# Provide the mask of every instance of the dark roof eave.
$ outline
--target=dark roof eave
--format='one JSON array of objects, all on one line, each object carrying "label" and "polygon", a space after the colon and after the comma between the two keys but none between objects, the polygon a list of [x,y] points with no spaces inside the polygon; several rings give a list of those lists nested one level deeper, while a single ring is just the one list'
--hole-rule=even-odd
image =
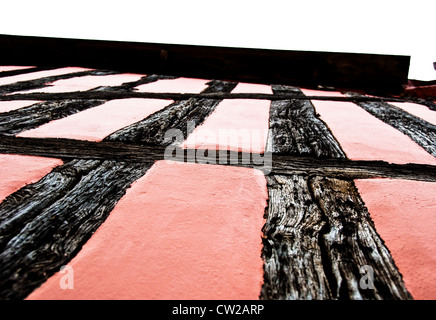
[{"label": "dark roof eave", "polygon": [[221,47],[188,45],[73,39],[4,35],[0,35],[0,49],[2,53],[2,64],[27,65],[46,67],[77,66],[100,69],[107,69],[124,72],[156,74],[270,84],[279,84],[310,87],[322,86],[353,90],[375,91],[379,93],[400,94],[407,83],[410,56],[328,52],[298,51]]}]

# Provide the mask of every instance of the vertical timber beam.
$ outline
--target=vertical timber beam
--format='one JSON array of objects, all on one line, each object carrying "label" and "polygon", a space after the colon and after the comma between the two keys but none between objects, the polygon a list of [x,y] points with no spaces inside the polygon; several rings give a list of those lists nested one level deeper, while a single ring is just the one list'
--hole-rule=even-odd
[{"label": "vertical timber beam", "polygon": [[[293,299],[297,300],[318,299],[412,299],[388,250],[377,233],[367,210],[352,181],[303,174],[283,175],[270,174],[267,178],[269,197],[263,241],[264,281],[260,299]],[[311,120],[317,115],[310,101],[302,101],[287,100],[272,104],[270,122],[273,134],[269,139],[275,153],[309,154],[330,158],[344,158],[345,154],[326,126],[320,121]],[[277,92],[296,92],[300,89],[281,86]],[[307,121],[317,126],[299,126]],[[369,273],[365,279],[362,271]],[[306,136],[313,138],[300,138]]]}]

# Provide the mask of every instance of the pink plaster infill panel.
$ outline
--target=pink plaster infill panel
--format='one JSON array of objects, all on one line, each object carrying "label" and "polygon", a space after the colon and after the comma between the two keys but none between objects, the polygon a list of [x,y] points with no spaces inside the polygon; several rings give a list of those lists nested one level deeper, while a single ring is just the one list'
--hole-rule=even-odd
[{"label": "pink plaster infill panel", "polygon": [[[393,163],[403,164],[406,163],[415,163],[436,165],[436,159],[407,136],[394,128],[373,116],[352,102],[325,101],[312,100],[317,113],[321,114],[321,119],[327,124],[349,158],[355,160],[381,160]],[[309,96],[321,95],[338,96],[343,96],[340,92],[334,92],[302,89],[303,93]]]},{"label": "pink plaster infill panel", "polygon": [[8,112],[14,110],[33,105],[34,104],[42,102],[43,101],[34,101],[28,100],[24,101],[18,100],[14,100],[16,101],[0,101],[0,113]]},{"label": "pink plaster infill panel", "polygon": [[426,121],[435,125],[436,125],[436,111],[434,111],[423,105],[414,103],[406,102],[391,102],[388,104],[391,104],[406,111],[407,112],[416,116]]},{"label": "pink plaster infill panel", "polygon": [[40,88],[26,91],[22,91],[19,93],[29,93],[42,92],[49,93],[64,92],[85,91],[93,89],[98,87],[105,86],[118,86],[124,83],[136,81],[140,80],[144,75],[138,74],[114,74],[112,75],[104,75],[100,76],[96,75],[91,75],[66,79],[58,80],[51,83],[49,87]]},{"label": "pink plaster infill panel", "polygon": [[124,127],[141,120],[171,103],[167,100],[131,98],[129,99],[122,99],[112,100],[100,105],[58,120],[52,121],[37,128],[22,132],[16,136],[23,137],[45,137],[79,139],[93,141],[100,141],[108,135]]},{"label": "pink plaster infill panel", "polygon": [[35,72],[12,76],[0,78],[0,85],[5,85],[17,82],[33,80],[46,77],[67,74],[72,73],[93,70],[79,67],[67,67],[65,68],[61,68],[52,70],[48,70]]},{"label": "pink plaster infill panel", "polygon": [[179,299],[194,300],[205,299],[241,299],[258,300],[263,278],[261,230],[264,223],[263,215],[267,197],[265,177],[256,173],[254,169],[162,161],[158,161],[145,175],[134,183],[103,224],[68,265],[72,267],[74,279],[74,289],[60,289],[60,282],[65,274],[58,272],[26,299],[161,299],[170,300]]},{"label": "pink plaster infill panel", "polygon": [[148,92],[171,93],[199,93],[207,88],[207,84],[210,80],[199,79],[191,78],[178,78],[174,79],[164,79],[149,83],[137,86],[136,88],[138,92]]},{"label": "pink plaster infill panel", "polygon": [[267,85],[246,83],[240,82],[232,91],[231,93],[253,93],[268,94],[272,94],[272,91],[271,86]]},{"label": "pink plaster infill panel", "polygon": [[[183,148],[226,150],[242,152],[264,153],[267,139],[269,124],[269,119],[270,101],[266,100],[236,99],[229,99],[221,102],[203,124],[195,128],[182,145]],[[266,85],[262,85],[239,83],[231,93],[272,93],[271,87]]]},{"label": "pink plaster infill panel", "polygon": [[436,204],[435,200],[436,190],[436,183],[400,180],[380,179],[371,179],[369,180],[356,180],[355,182],[361,196],[369,210],[377,231],[385,242],[392,255],[396,265],[403,276],[406,287],[415,299],[421,300],[426,299],[432,300],[436,299],[436,215]]},{"label": "pink plaster infill panel", "polygon": [[32,68],[35,68],[31,66],[0,66],[0,72],[10,71],[21,70]]},{"label": "pink plaster infill panel", "polygon": [[31,156],[0,154],[0,202],[4,200],[8,196],[28,184],[36,182],[42,178],[55,167],[63,164],[62,160],[56,159]]}]

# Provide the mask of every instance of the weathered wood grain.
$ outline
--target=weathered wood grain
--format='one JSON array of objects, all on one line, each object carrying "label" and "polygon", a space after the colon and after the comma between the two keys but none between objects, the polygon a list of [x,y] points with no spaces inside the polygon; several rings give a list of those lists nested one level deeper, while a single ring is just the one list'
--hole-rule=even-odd
[{"label": "weathered wood grain", "polygon": [[11,195],[0,203],[0,252],[4,249],[8,241],[14,236],[28,223],[40,214],[40,212],[61,198],[75,186],[79,182],[81,178],[99,165],[102,161],[94,160],[74,160],[55,168],[38,182],[27,185]]},{"label": "weathered wood grain", "polygon": [[[295,299],[299,300],[314,299],[412,299],[408,292],[388,250],[377,233],[367,210],[352,182],[343,180],[316,176],[298,175],[288,176],[274,175],[267,177],[269,197],[268,211],[266,215],[267,221],[263,229],[264,235],[264,246],[262,255],[264,260],[264,281],[260,299]],[[364,274],[360,272],[362,267],[373,270],[373,287],[369,288],[361,284]]]},{"label": "weathered wood grain", "polygon": [[[362,172],[369,173],[359,165],[368,165],[374,170],[382,162],[369,162],[351,161],[346,158],[340,146],[325,124],[317,118],[312,105],[304,100],[295,101],[290,100],[272,103],[271,120],[272,133],[269,139],[276,148],[270,148],[281,154],[274,156],[272,173],[266,176],[269,197],[263,238],[264,282],[260,295],[260,299],[294,299],[298,300],[319,299],[412,299],[407,291],[392,258],[377,233],[366,209],[351,179],[357,178]],[[371,289],[360,285],[363,275],[359,273],[362,267],[373,270],[373,285]],[[310,170],[297,171],[305,154],[313,155],[312,162],[306,162],[306,168],[313,165]],[[299,90],[290,87],[276,86],[274,92],[278,95],[284,92]],[[290,153],[295,155],[293,160],[281,153]],[[335,170],[331,165],[336,162]],[[353,168],[346,164],[353,163]]]},{"label": "weathered wood grain", "polygon": [[[258,169],[268,174],[290,175],[299,174],[317,175],[348,180],[356,179],[377,178],[405,179],[423,181],[436,182],[436,166],[421,164],[395,164],[382,161],[374,161],[339,159],[320,159],[312,157],[305,157],[291,156],[279,154],[263,155],[264,159],[271,158],[272,163],[259,163],[258,159],[262,159],[261,155],[239,152],[226,151],[224,157],[222,152],[217,151],[210,156],[215,158],[216,162],[211,164],[246,167]],[[109,141],[97,142],[81,140],[46,138],[0,137],[0,153],[30,155],[69,160],[79,159],[88,160],[114,160],[126,162],[150,162],[165,159],[167,148],[161,145],[136,145],[115,141]],[[188,162],[204,163],[203,158],[199,157],[191,158],[191,154],[195,154],[196,150],[171,147],[172,155],[168,160]],[[201,156],[202,150],[198,150]]]},{"label": "weathered wood grain", "polygon": [[[327,223],[324,227],[323,236],[323,243],[331,265],[331,272],[335,277],[337,285],[333,297],[357,299],[411,299],[412,297],[405,287],[402,278],[392,258],[388,249],[378,234],[367,210],[353,182],[322,177],[314,177],[310,182],[311,192],[319,207],[325,216]],[[360,268],[367,265],[373,269],[373,288],[362,288],[361,282],[362,276]]]},{"label": "weathered wood grain", "polygon": [[[268,152],[288,154],[293,155],[310,156],[320,158],[346,158],[345,154],[325,124],[316,113],[314,108],[310,100],[294,99],[289,100],[279,100],[271,102],[269,124],[270,133],[266,150]],[[292,87],[275,85],[271,87],[276,95],[282,95],[292,93],[299,95],[303,95],[300,89]]]},{"label": "weathered wood grain", "polygon": [[[339,159],[320,159],[312,157],[304,157],[279,154],[255,154],[239,152],[226,151],[224,157],[222,151],[217,151],[210,156],[217,161],[210,164],[228,165],[255,168],[269,174],[289,175],[300,174],[318,175],[343,179],[388,178],[436,182],[436,166],[421,164],[393,164],[382,161],[374,161]],[[9,137],[2,136],[0,140],[0,153],[30,155],[71,160],[77,159],[90,160],[116,160],[126,162],[150,162],[165,159],[167,148],[161,145],[136,145],[115,141],[94,142],[90,141],[67,139],[45,138]],[[172,155],[168,160],[187,162],[206,163],[202,157],[190,157],[196,154],[197,150],[187,149],[181,149],[174,146],[170,148]],[[261,158],[266,159],[271,158],[272,163],[258,163]],[[204,150],[198,150],[201,156]]]},{"label": "weathered wood grain", "polygon": [[355,179],[378,178],[384,178],[405,179],[434,182],[436,177],[436,166],[417,164],[393,164],[382,161],[368,161],[341,159],[325,159],[321,160],[316,158],[300,157],[294,157],[275,155],[273,158],[272,173],[284,175],[293,174],[305,174],[318,175],[349,180]]},{"label": "weathered wood grain", "polygon": [[296,175],[288,177],[277,175],[267,177],[268,197],[268,208],[265,216],[267,220],[263,228],[264,235],[262,256],[264,261],[264,279],[260,299],[324,299],[330,296],[329,284],[327,277],[323,271],[323,265],[321,249],[318,243],[318,235],[323,225],[321,213],[311,196],[305,179],[301,176]]}]

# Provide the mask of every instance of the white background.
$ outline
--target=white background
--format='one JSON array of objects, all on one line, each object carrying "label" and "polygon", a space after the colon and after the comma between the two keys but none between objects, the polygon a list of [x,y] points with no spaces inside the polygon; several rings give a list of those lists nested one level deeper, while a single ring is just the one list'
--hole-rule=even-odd
[{"label": "white background", "polygon": [[152,1],[124,0],[80,0],[58,1],[46,0],[39,1],[9,0],[0,4],[0,34],[21,35],[163,43],[297,50],[411,55],[409,79],[436,80],[436,72],[433,67],[433,63],[436,59],[436,0],[298,0],[217,0],[213,1],[185,0],[156,0]]}]

